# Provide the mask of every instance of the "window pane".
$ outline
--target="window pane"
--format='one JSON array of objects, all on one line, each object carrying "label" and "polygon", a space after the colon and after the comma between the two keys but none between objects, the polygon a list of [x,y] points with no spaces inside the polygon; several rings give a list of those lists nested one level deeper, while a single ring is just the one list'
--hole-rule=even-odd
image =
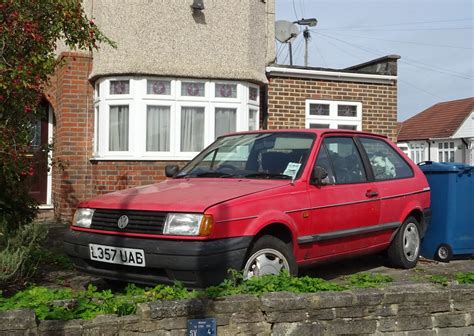
[{"label": "window pane", "polygon": [[99,139],[100,129],[100,120],[99,115],[100,117],[99,110],[99,106],[96,106],[96,118],[95,133],[96,137],[95,150],[97,153],[99,150],[99,143],[100,137]]},{"label": "window pane", "polygon": [[166,80],[147,80],[147,94],[160,95],[170,95],[171,93],[171,82]]},{"label": "window pane", "polygon": [[439,143],[438,145],[439,149],[442,149],[443,147],[443,143]]},{"label": "window pane", "polygon": [[215,87],[215,97],[230,98],[236,98],[237,96],[237,85],[235,84],[216,84]]},{"label": "window pane", "polygon": [[329,156],[332,162],[332,166],[334,167],[335,178],[337,184],[365,182],[366,180],[366,176],[360,156],[352,138],[348,137],[335,137],[331,138],[325,138],[324,143],[328,150]]},{"label": "window pane", "polygon": [[[413,174],[408,164],[403,159],[389,144],[382,140],[367,138],[360,138],[362,144],[369,158],[376,181],[377,180],[382,180],[411,177]],[[416,162],[423,160],[423,150],[417,150],[415,154]]]},{"label": "window pane", "polygon": [[357,106],[355,105],[338,105],[338,116],[349,117],[356,117],[357,115]]},{"label": "window pane", "polygon": [[121,80],[117,81],[110,81],[110,94],[116,95],[125,94],[129,94],[129,90],[130,88],[129,84],[129,80]]},{"label": "window pane", "polygon": [[41,120],[37,120],[31,123],[30,130],[29,129],[31,139],[30,141],[30,145],[32,149],[38,149],[41,145],[41,123],[42,125]]},{"label": "window pane", "polygon": [[322,145],[319,151],[314,168],[318,167],[322,167],[323,168],[327,171],[328,175],[328,182],[329,184],[333,184],[335,183],[335,179],[333,171],[327,151],[326,146]]},{"label": "window pane", "polygon": [[184,96],[198,96],[202,97],[205,96],[205,87],[204,83],[186,82],[182,82],[181,89],[181,95]]},{"label": "window pane", "polygon": [[338,125],[338,129],[353,130],[357,130],[357,126],[353,125]]},{"label": "window pane", "polygon": [[315,124],[311,123],[310,126],[310,128],[315,129],[322,129],[329,128],[330,125],[328,124]]},{"label": "window pane", "polygon": [[164,151],[166,152],[170,150],[170,106],[147,106],[147,122],[146,145],[146,151]]},{"label": "window pane", "polygon": [[450,148],[454,148],[454,142],[450,142]]},{"label": "window pane", "polygon": [[109,125],[109,151],[128,151],[129,133],[129,108],[127,104],[123,106],[110,106]]},{"label": "window pane", "polygon": [[204,145],[204,119],[205,111],[204,107],[181,107],[181,151],[186,152],[197,152],[203,149]]},{"label": "window pane", "polygon": [[248,130],[250,131],[254,130],[258,130],[259,126],[258,119],[258,110],[254,109],[249,109],[249,121]]},{"label": "window pane", "polygon": [[448,151],[445,151],[444,154],[444,162],[449,162],[448,153]]},{"label": "window pane", "polygon": [[256,101],[258,100],[258,90],[259,92],[258,88],[250,87],[249,90],[249,100]]},{"label": "window pane", "polygon": [[235,132],[236,128],[236,109],[228,108],[215,108],[215,137],[217,137],[229,133]]},{"label": "window pane", "polygon": [[310,104],[310,115],[329,116],[329,104]]},{"label": "window pane", "polygon": [[454,151],[450,151],[449,154],[449,162],[454,162]]}]

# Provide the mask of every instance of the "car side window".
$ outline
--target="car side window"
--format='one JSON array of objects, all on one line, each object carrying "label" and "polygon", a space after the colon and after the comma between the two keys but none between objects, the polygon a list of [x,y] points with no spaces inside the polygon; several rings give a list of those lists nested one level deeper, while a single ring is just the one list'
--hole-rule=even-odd
[{"label": "car side window", "polygon": [[379,181],[384,180],[404,178],[412,177],[413,173],[410,167],[402,157],[387,143],[383,140],[380,139],[366,138],[361,137],[360,140],[367,154],[374,174],[375,180]]},{"label": "car side window", "polygon": [[327,171],[328,175],[327,180],[328,178],[328,184],[335,184],[335,179],[333,170],[325,145],[323,144],[320,149],[313,170],[314,170],[318,167],[324,168]]},{"label": "car side window", "polygon": [[354,141],[351,137],[328,137],[323,140],[324,145],[327,149],[328,155],[332,163],[332,167],[334,167],[334,173],[336,184],[342,184],[366,182],[367,178],[365,172],[361,157]]}]

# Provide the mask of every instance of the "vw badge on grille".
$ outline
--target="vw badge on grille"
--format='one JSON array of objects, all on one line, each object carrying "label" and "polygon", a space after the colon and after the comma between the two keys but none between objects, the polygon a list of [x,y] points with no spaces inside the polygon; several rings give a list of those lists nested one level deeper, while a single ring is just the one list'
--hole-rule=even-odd
[{"label": "vw badge on grille", "polygon": [[129,218],[125,215],[123,215],[118,219],[118,223],[117,221],[118,228],[122,229],[126,228],[127,224],[128,226]]}]

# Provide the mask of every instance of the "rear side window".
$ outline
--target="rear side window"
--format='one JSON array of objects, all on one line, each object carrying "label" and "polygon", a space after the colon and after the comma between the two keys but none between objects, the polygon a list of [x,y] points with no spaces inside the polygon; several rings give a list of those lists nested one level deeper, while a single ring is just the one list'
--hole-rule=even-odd
[{"label": "rear side window", "polygon": [[[360,155],[354,142],[351,137],[332,137],[324,139],[323,143],[326,148],[329,157],[333,167],[336,184],[342,184],[367,182],[367,180],[363,164]],[[317,166],[318,162],[316,162]]]},{"label": "rear side window", "polygon": [[413,173],[410,167],[403,159],[389,144],[382,140],[370,138],[359,138],[367,154],[374,174],[375,180],[379,181],[384,180],[405,178],[412,177]]}]

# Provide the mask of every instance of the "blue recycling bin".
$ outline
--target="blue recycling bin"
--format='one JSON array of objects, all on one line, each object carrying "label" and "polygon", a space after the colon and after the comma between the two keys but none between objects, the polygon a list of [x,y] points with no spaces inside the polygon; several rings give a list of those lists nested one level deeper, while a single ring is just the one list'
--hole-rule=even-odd
[{"label": "blue recycling bin", "polygon": [[421,248],[421,255],[427,258],[447,262],[455,255],[470,255],[474,254],[474,166],[470,166],[462,163],[439,163],[428,161],[418,164],[426,176],[431,190],[431,201],[432,219],[422,243]]}]

